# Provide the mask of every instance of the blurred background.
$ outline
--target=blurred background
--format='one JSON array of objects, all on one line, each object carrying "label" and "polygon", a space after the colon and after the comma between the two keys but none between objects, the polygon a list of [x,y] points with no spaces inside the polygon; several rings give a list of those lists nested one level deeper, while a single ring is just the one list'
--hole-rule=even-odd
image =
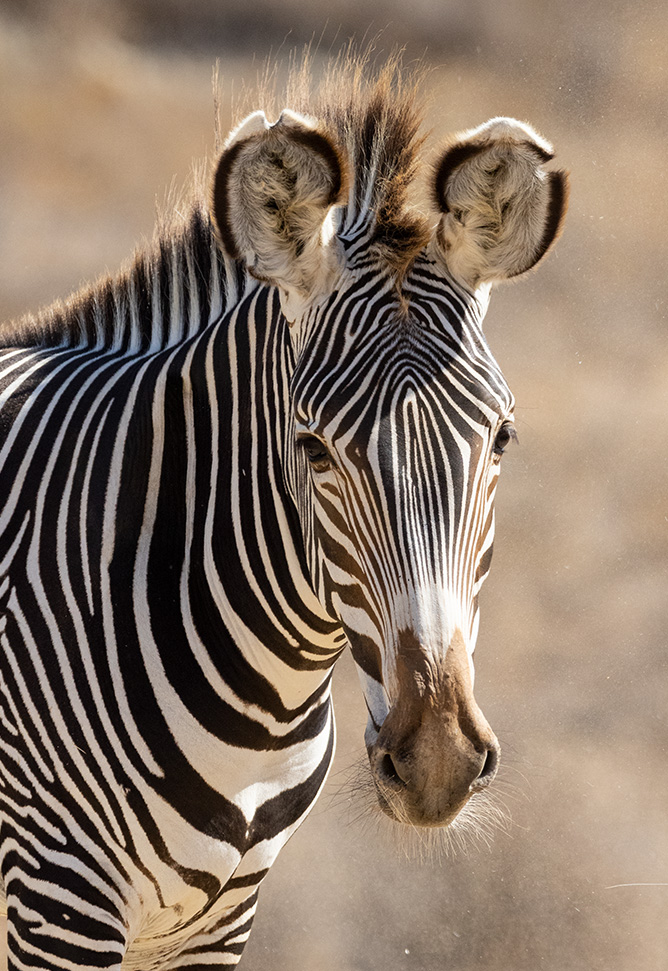
[{"label": "blurred background", "polygon": [[481,600],[482,620],[477,653],[477,698],[503,744],[504,762],[497,791],[512,820],[491,842],[432,865],[407,858],[383,828],[360,820],[349,790],[350,767],[363,755],[364,710],[352,665],[345,658],[336,676],[339,753],[326,791],[312,815],[283,852],[264,884],[258,918],[241,967],[275,971],[661,971],[668,966],[668,678],[667,624],[668,506],[668,334],[666,324],[666,182],[668,119],[668,5],[647,0],[402,0],[3,0],[0,9],[0,317],[9,318],[65,295],[86,279],[115,268],[153,227],[155,206],[172,182],[186,183],[192,161],[214,149],[211,67],[219,58],[225,130],[234,98],[253,86],[267,56],[286,59],[290,50],[314,39],[323,55],[355,37],[379,37],[379,49],[405,44],[408,59],[423,56],[434,69],[429,80],[431,147],[446,133],[506,113],[531,122],[557,146],[557,162],[572,171],[571,205],[563,239],[539,272],[495,294],[487,320],[487,336],[518,400],[519,447],[508,450],[499,491],[495,561]]}]

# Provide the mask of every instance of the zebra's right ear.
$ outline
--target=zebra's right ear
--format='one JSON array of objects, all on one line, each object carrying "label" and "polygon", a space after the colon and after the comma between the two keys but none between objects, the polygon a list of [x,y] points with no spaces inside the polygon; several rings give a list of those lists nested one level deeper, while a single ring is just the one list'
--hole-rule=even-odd
[{"label": "zebra's right ear", "polygon": [[306,304],[317,297],[326,286],[330,275],[332,259],[323,243],[323,229],[328,213],[342,196],[345,178],[343,161],[337,147],[311,120],[285,109],[276,123],[270,124],[262,111],[250,115],[230,137],[219,160],[213,183],[212,214],[220,242],[231,257],[245,262],[253,276],[282,288],[284,306]]}]

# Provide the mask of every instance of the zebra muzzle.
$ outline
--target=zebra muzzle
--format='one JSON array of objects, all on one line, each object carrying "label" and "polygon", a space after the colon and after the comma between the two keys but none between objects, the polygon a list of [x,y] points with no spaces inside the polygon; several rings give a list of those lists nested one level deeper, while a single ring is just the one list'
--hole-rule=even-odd
[{"label": "zebra muzzle", "polygon": [[429,663],[429,679],[416,662],[416,644],[410,644],[411,665],[406,664],[405,651],[398,667],[400,691],[369,751],[370,765],[381,809],[398,821],[417,826],[447,826],[474,794],[489,786],[497,772],[500,748],[495,736],[473,696],[470,671],[463,640],[459,637],[453,639],[442,664]]}]

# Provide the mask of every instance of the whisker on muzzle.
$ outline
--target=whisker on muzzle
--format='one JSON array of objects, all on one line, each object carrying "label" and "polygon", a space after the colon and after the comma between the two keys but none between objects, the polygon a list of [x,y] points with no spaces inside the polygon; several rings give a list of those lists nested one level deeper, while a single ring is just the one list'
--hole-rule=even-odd
[{"label": "whisker on muzzle", "polygon": [[373,830],[400,855],[421,863],[440,863],[456,855],[490,847],[498,833],[509,833],[513,825],[510,810],[505,799],[513,795],[514,785],[503,780],[498,787],[496,780],[491,788],[473,794],[449,826],[419,826],[409,820],[400,796],[390,791],[383,793],[394,818],[382,810],[367,758],[362,756],[346,770],[340,770],[341,783],[331,794],[328,806],[344,812],[347,824],[360,828],[366,833]]}]

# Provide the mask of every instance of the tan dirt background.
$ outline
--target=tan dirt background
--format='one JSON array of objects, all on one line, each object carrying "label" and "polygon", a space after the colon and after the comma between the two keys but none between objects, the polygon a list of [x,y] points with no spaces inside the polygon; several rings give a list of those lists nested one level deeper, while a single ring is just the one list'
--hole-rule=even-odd
[{"label": "tan dirt background", "polygon": [[534,276],[496,293],[487,320],[489,341],[516,395],[520,447],[507,453],[499,492],[495,562],[481,599],[482,621],[477,653],[477,698],[503,743],[504,763],[497,789],[513,820],[490,844],[436,865],[406,859],[382,827],[361,820],[345,786],[350,767],[363,754],[364,705],[348,658],[337,673],[338,756],[326,793],[266,879],[255,928],[241,967],[291,971],[657,971],[668,968],[668,673],[666,589],[668,554],[668,335],[666,325],[666,141],[668,133],[668,6],[646,0],[559,0],[377,0],[253,0],[3,0],[0,10],[0,318],[8,318],[65,295],[86,279],[116,267],[152,229],[155,204],[172,180],[185,182],[192,160],[213,150],[211,67],[218,56],[226,101],[252,84],[263,59],[322,35],[321,50],[384,28],[380,48],[399,41],[435,66],[430,82],[432,139],[503,113],[531,121],[558,147],[558,161],[572,172],[571,206],[565,233],[556,251]]}]

